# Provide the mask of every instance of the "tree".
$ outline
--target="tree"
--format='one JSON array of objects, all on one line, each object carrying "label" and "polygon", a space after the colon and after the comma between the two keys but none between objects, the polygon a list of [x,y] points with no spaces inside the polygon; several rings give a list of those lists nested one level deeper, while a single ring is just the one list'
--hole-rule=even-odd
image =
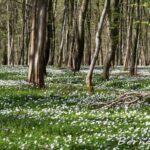
[{"label": "tree", "polygon": [[14,65],[14,31],[13,29],[14,19],[11,13],[10,14],[10,9],[12,9],[13,5],[13,3],[8,1],[7,4],[7,18],[8,16],[7,23],[7,42],[8,40],[7,45],[7,64],[10,65]]},{"label": "tree", "polygon": [[28,0],[23,0],[22,5],[22,21],[23,19],[22,26],[22,40],[20,54],[18,62],[19,65],[24,65],[28,63],[28,54],[29,38],[29,34],[30,36],[29,31],[29,10],[30,12],[28,4]]},{"label": "tree", "polygon": [[136,29],[134,40],[134,45],[131,57],[131,61],[130,70],[129,69],[130,72],[131,77],[132,76],[136,74],[136,64],[137,66],[136,62],[137,58],[137,53],[139,41],[140,29],[140,0],[137,0],[136,16],[136,27],[135,31]]},{"label": "tree", "polygon": [[132,47],[131,48],[132,42],[131,43],[132,39],[133,27],[133,20],[134,8],[134,4],[131,8],[131,3],[133,3],[131,0],[130,3],[126,3],[128,4],[128,10],[127,25],[128,25],[127,30],[126,46],[126,52],[124,60],[124,70],[127,70],[129,65],[129,59],[130,61],[129,57],[130,59],[130,54]]},{"label": "tree", "polygon": [[44,70],[45,66],[44,59],[45,49],[44,49],[46,38],[46,27],[47,11],[48,1],[46,0],[34,0],[33,3],[33,9],[32,16],[33,14],[32,23],[31,41],[31,46],[29,58],[29,64],[28,77],[28,81],[40,87],[44,87]]},{"label": "tree", "polygon": [[54,37],[53,32],[53,22],[54,24],[53,20],[54,21],[53,17],[54,19],[53,10],[53,4],[52,0],[47,1],[49,2],[48,7],[48,13],[47,11],[48,15],[47,13],[48,17],[47,16],[48,20],[47,23],[47,27],[46,42],[45,46],[44,50],[45,48],[44,61],[45,65],[43,66],[45,66],[44,71],[46,75],[46,65],[50,64],[51,66],[54,62],[54,55],[53,40],[53,35]]},{"label": "tree", "polygon": [[68,11],[67,13],[68,5],[68,0],[64,0],[64,7],[63,20],[62,25],[61,38],[61,42],[59,50],[59,57],[58,61],[58,65],[60,68],[62,64],[63,54],[64,45],[65,37],[65,33],[67,21],[67,15]]},{"label": "tree", "polygon": [[93,71],[96,63],[96,59],[97,60],[101,45],[101,37],[103,26],[103,25],[106,15],[108,12],[110,4],[110,0],[105,0],[105,2],[103,10],[99,20],[98,27],[96,35],[95,44],[96,45],[94,55],[91,63],[90,66],[88,73],[86,77],[86,83],[87,87],[91,89],[92,85],[92,79]]},{"label": "tree", "polygon": [[[81,66],[82,65],[90,65],[95,49],[95,35],[97,31],[97,25],[99,21],[99,15],[103,8],[103,0],[94,0],[96,1],[88,0],[48,0],[46,31],[46,37],[43,50],[44,52],[44,56],[45,70],[46,65],[69,67],[72,71],[79,71]],[[149,1],[147,0],[140,1],[140,5],[139,20],[136,15],[138,7],[137,0],[110,0],[110,9],[106,24],[103,29],[102,36],[103,36],[100,47],[100,52],[96,61],[96,65],[104,66],[103,77],[105,79],[109,79],[109,71],[111,66],[120,65],[124,65],[125,70],[131,71],[131,64],[132,64],[136,74],[136,67],[140,65],[150,65],[150,53],[149,14],[150,16],[149,7]],[[29,51],[33,46],[38,47],[32,43],[37,42],[38,32],[38,0],[35,9],[35,17],[36,22],[35,35],[35,42],[32,37],[33,31],[31,27],[33,21],[32,16],[32,0],[4,0],[0,2],[0,59],[0,63],[6,65],[24,65],[29,64]],[[137,26],[139,26],[139,34],[137,40]],[[136,59],[134,54],[136,50]]]},{"label": "tree", "polygon": [[118,48],[119,40],[119,17],[120,7],[119,3],[120,5],[120,0],[116,0],[112,1],[112,8],[109,12],[108,19],[110,20],[108,20],[110,25],[109,29],[110,31],[110,35],[111,45],[110,50],[107,55],[106,58],[104,65],[103,76],[102,74],[103,78],[103,79],[108,80],[109,78],[109,72],[111,65],[111,64],[115,59],[115,54]]},{"label": "tree", "polygon": [[82,62],[84,51],[84,41],[85,43],[84,32],[85,20],[88,7],[89,0],[83,0],[82,3],[82,5],[80,9],[79,18],[77,30],[78,34],[77,39],[77,50],[75,54],[75,66],[74,71],[79,71],[80,69],[81,64]]}]

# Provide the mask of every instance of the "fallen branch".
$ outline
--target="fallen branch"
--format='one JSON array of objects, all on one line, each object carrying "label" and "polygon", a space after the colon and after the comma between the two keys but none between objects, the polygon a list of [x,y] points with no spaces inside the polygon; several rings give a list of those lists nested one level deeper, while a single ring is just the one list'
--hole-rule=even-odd
[{"label": "fallen branch", "polygon": [[107,108],[112,108],[114,107],[123,105],[128,106],[135,104],[140,104],[145,102],[147,98],[150,98],[150,93],[125,93],[125,94],[120,96],[113,101],[106,103],[100,108],[109,109]]}]

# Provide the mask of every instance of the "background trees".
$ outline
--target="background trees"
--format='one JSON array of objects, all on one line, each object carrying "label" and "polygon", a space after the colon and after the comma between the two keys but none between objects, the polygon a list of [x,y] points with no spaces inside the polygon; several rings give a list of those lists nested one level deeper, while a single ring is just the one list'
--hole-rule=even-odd
[{"label": "background trees", "polygon": [[[95,48],[96,48],[95,41],[99,18],[102,14],[103,6],[105,1],[93,0],[84,0],[80,1],[76,0],[48,0],[47,4],[48,8],[45,5],[45,15],[44,24],[38,17],[40,10],[37,5],[35,6],[36,24],[35,34],[33,40],[33,12],[31,11],[33,8],[33,1],[29,0],[2,0],[0,3],[0,18],[1,16],[0,25],[0,63],[4,65],[29,65],[29,70],[31,70],[31,51],[40,50],[39,54],[41,57],[36,59],[36,61],[42,58],[42,63],[36,62],[36,64],[42,64],[42,69],[47,64],[63,67],[68,67],[74,71],[79,71],[81,65],[90,65],[93,57]],[[131,75],[135,74],[137,65],[150,65],[150,28],[149,17],[150,13],[149,10],[150,2],[147,0],[142,1],[140,0],[129,0],[125,1],[121,0],[112,0],[110,6],[110,10],[107,16],[107,20],[104,24],[103,29],[101,34],[102,38],[100,49],[101,49],[97,59],[96,65],[104,66],[103,77],[105,79],[109,79],[109,71],[111,66],[120,65],[124,65],[125,70],[129,69]],[[36,33],[40,30],[41,26],[44,27],[41,35]],[[45,73],[45,69],[43,69],[43,73]],[[37,43],[34,46],[33,42]],[[37,46],[38,44],[43,46]],[[33,81],[30,78],[29,81]]]}]

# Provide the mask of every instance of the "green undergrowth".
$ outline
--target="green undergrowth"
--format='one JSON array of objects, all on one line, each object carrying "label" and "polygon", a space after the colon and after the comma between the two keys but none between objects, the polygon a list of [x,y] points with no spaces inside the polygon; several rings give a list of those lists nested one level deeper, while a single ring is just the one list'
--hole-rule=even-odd
[{"label": "green undergrowth", "polygon": [[22,80],[26,77],[21,74],[15,73],[0,73],[0,79],[3,80],[21,80],[22,78]]},{"label": "green undergrowth", "polygon": [[14,68],[1,67],[0,72],[0,149],[3,150],[9,149],[16,150],[22,149],[31,150],[29,149],[37,150],[56,149],[67,150],[94,150],[98,149],[103,150],[125,150],[129,149],[138,150],[148,150],[150,147],[150,127],[149,129],[150,121],[150,110],[148,102],[141,105],[137,105],[130,107],[118,107],[106,110],[99,109],[95,109],[90,105],[98,102],[114,100],[117,97],[127,92],[150,92],[150,77],[130,77],[126,75],[121,77],[113,75],[110,79],[110,81],[102,81],[100,74],[96,73],[94,75],[94,89],[93,93],[87,91],[87,89],[84,83],[86,74],[84,73],[78,73],[74,76],[72,72],[66,70],[48,69],[48,75],[46,79],[46,89],[41,89],[35,88],[25,82],[26,78],[26,68],[22,67]]}]

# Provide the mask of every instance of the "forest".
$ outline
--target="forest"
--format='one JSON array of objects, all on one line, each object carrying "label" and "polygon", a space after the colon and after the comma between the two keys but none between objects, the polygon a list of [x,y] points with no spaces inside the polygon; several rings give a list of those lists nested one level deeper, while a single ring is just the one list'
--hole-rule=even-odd
[{"label": "forest", "polygon": [[0,150],[129,150],[150,150],[150,0],[0,0]]}]

